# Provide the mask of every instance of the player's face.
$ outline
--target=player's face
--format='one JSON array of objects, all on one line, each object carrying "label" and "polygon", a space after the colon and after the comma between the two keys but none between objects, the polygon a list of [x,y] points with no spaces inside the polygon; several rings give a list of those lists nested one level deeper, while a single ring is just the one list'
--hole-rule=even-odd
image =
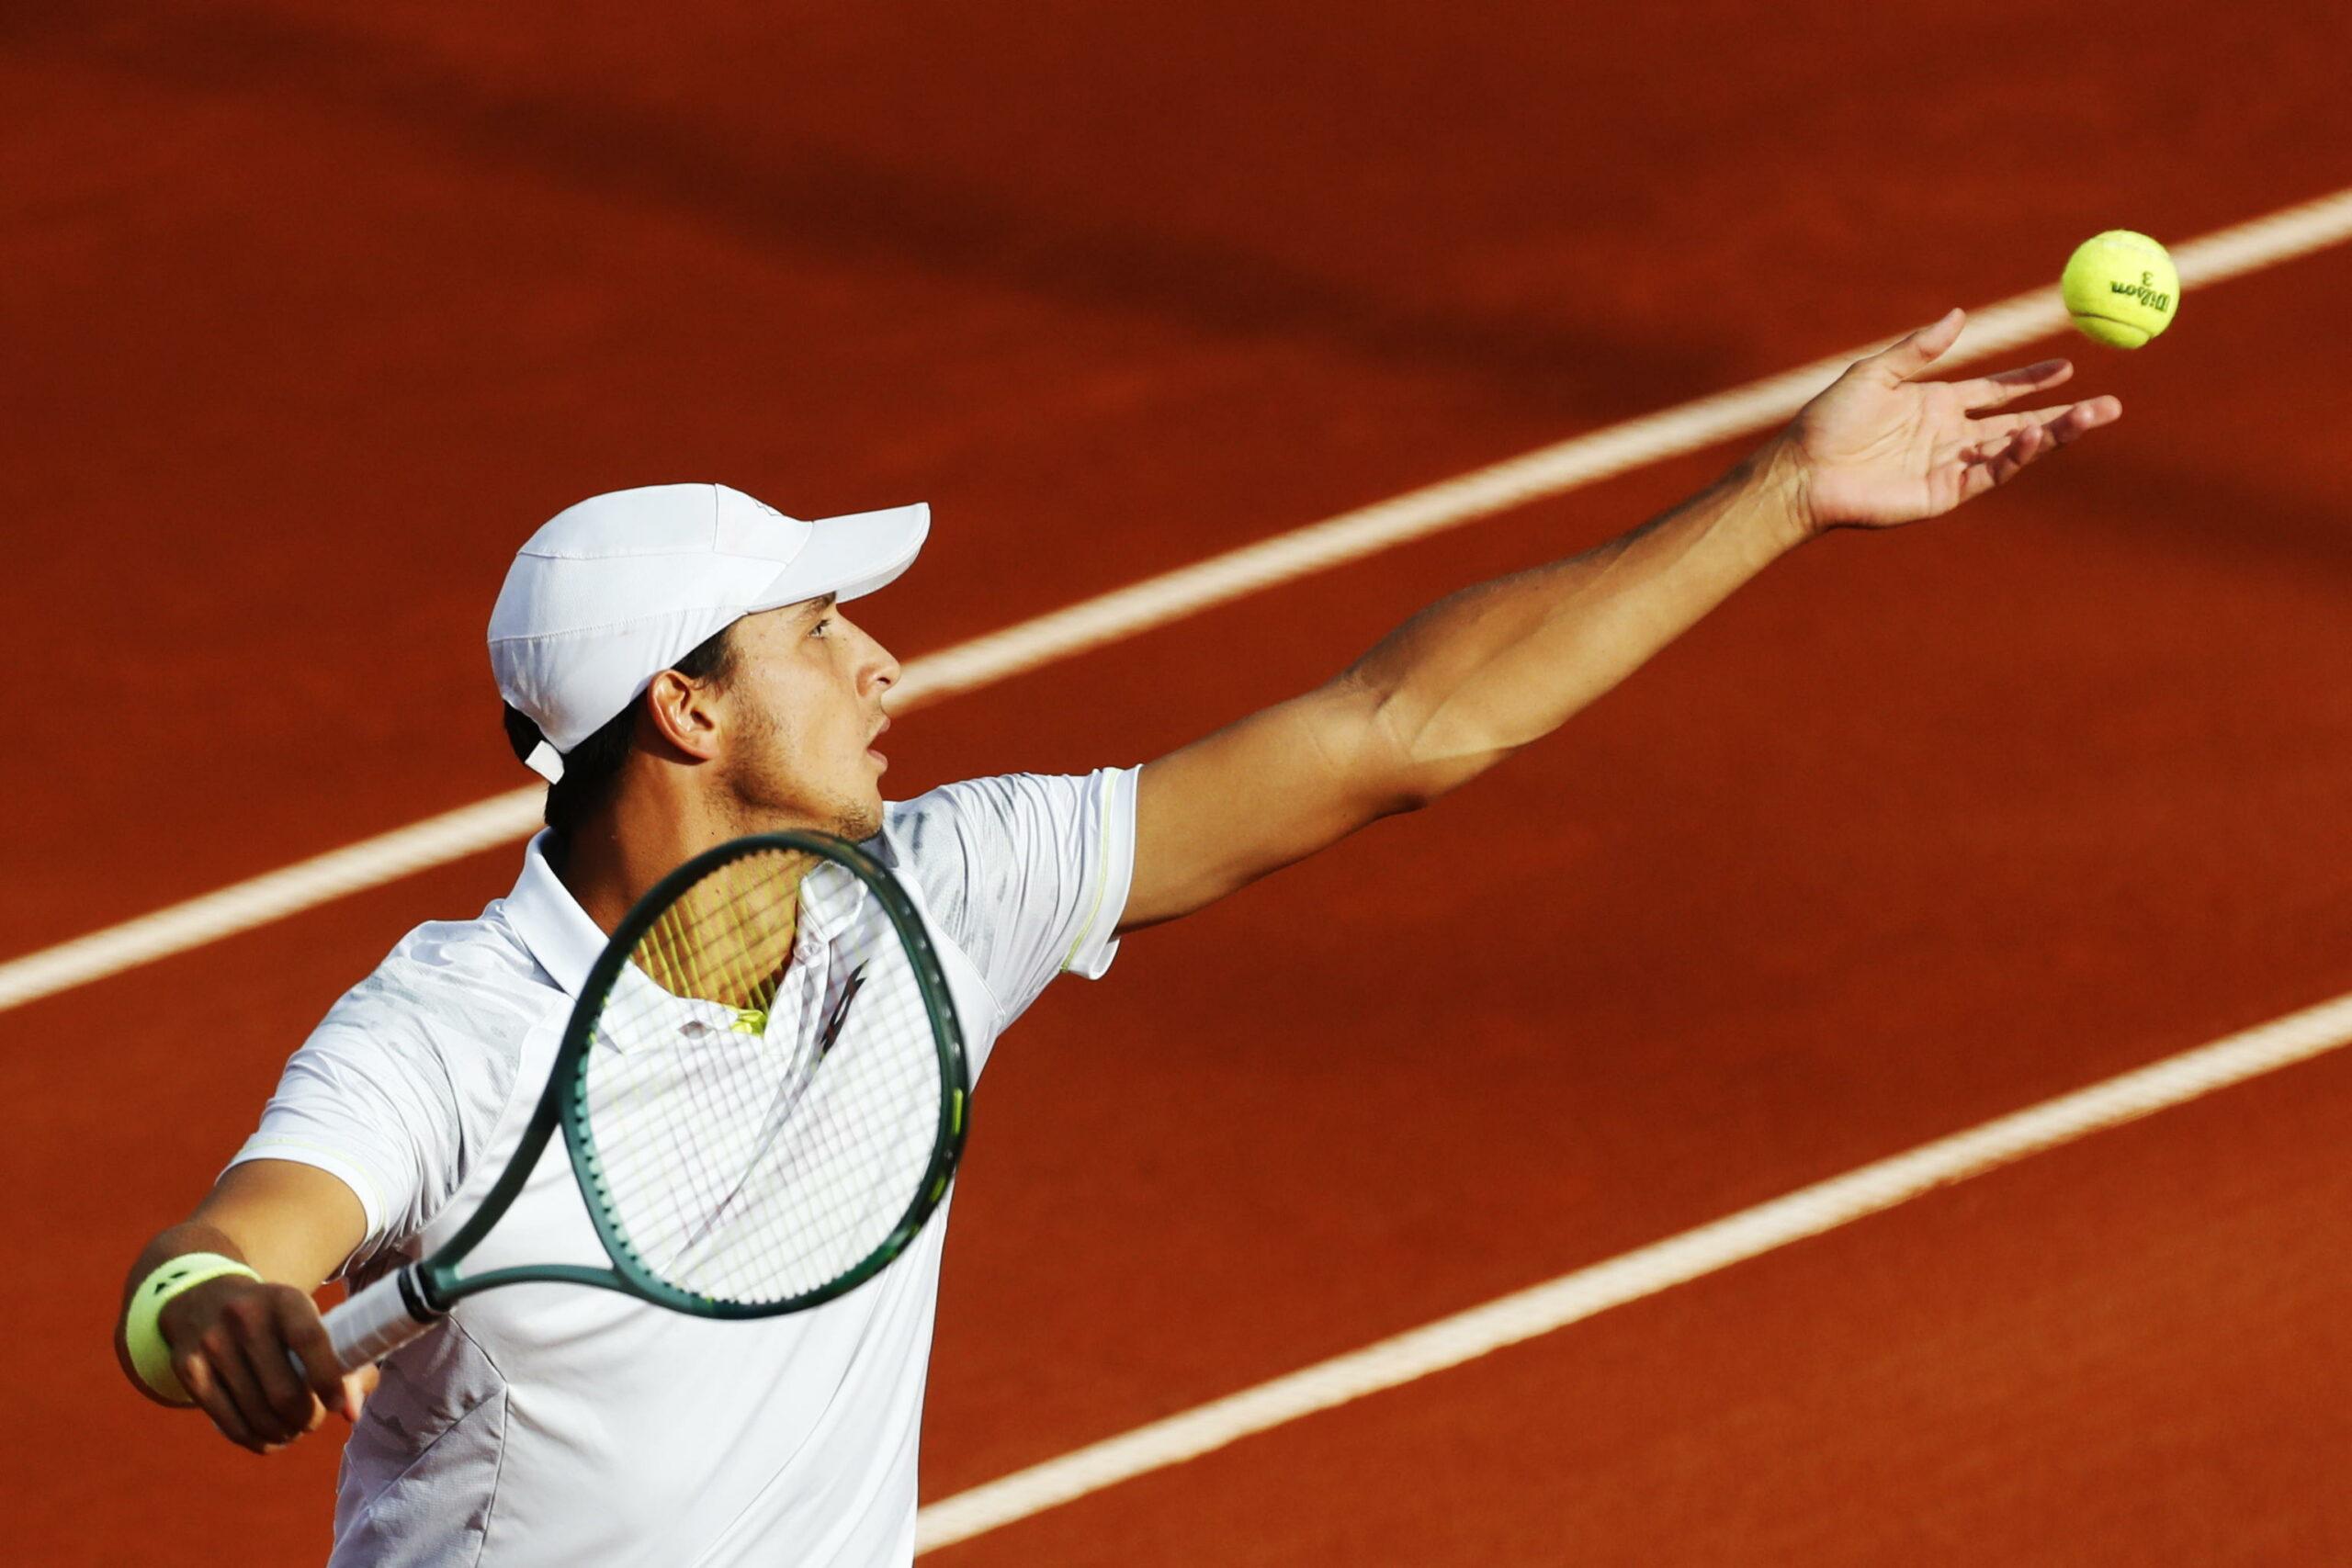
[{"label": "player's face", "polygon": [[900,673],[898,662],[828,599],[808,601],[742,618],[730,635],[734,660],[721,697],[728,716],[722,777],[746,832],[807,825],[857,841],[878,832],[881,819],[880,777],[888,762],[874,747],[886,722],[881,702]]}]

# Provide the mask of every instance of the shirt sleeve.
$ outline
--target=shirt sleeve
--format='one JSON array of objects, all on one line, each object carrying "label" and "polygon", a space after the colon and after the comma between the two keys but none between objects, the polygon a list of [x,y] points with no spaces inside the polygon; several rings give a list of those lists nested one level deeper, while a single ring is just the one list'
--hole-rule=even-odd
[{"label": "shirt sleeve", "polygon": [[892,809],[893,835],[939,926],[978,965],[1009,1024],[1062,972],[1099,978],[1113,962],[1133,868],[1136,769],[1103,769],[1084,776],[1003,775],[950,784]]},{"label": "shirt sleeve", "polygon": [[255,1130],[230,1163],[275,1158],[311,1166],[340,1179],[359,1198],[368,1235],[345,1265],[347,1270],[415,1237],[464,1179],[469,1154],[482,1147],[513,1087],[514,1065],[506,1052],[449,1049],[449,1036],[390,963],[341,998],[288,1062]]}]

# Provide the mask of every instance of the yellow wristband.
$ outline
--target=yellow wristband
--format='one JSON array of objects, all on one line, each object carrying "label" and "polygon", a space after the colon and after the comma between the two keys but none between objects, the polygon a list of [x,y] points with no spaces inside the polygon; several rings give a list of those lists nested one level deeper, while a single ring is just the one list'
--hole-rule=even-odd
[{"label": "yellow wristband", "polygon": [[259,1273],[242,1262],[216,1253],[194,1252],[172,1258],[154,1269],[133,1292],[125,1323],[125,1341],[134,1370],[150,1389],[168,1402],[180,1404],[194,1404],[173,1368],[170,1348],[161,1334],[158,1319],[164,1307],[179,1293],[215,1279],[233,1274],[258,1280]]}]

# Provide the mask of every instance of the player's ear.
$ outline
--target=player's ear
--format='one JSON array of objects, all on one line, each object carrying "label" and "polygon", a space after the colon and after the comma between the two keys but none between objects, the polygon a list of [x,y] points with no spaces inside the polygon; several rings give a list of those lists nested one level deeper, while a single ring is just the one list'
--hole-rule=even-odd
[{"label": "player's ear", "polygon": [[672,669],[657,674],[646,692],[644,706],[649,722],[665,743],[696,761],[710,761],[717,757],[720,725],[716,682],[698,682]]}]

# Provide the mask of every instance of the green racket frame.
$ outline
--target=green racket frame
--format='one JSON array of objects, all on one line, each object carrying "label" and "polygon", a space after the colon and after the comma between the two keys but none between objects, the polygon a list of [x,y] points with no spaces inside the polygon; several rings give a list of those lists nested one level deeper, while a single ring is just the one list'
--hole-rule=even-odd
[{"label": "green racket frame", "polygon": [[[559,1282],[619,1291],[672,1310],[707,1318],[752,1319],[798,1312],[839,1297],[872,1278],[905,1250],[945,1196],[966,1140],[969,1075],[961,1030],[938,954],[912,904],[891,873],[854,843],[825,834],[794,830],[747,836],[701,852],[665,876],[631,908],[593,964],[560,1043],[550,1078],[507,1166],[469,1221],[428,1258],[404,1267],[326,1314],[336,1350],[346,1371],[372,1361],[428,1326],[462,1299],[485,1290],[527,1282]],[[944,1089],[932,1158],[911,1201],[884,1241],[857,1265],[815,1290],[769,1303],[730,1302],[684,1291],[651,1275],[639,1260],[617,1223],[594,1142],[584,1100],[588,1056],[604,1006],[642,938],[676,899],[718,867],[751,855],[779,851],[810,855],[849,870],[877,901],[895,931],[930,1020]],[[560,1125],[588,1213],[613,1266],[527,1263],[462,1276],[457,1268],[514,1202]]]}]

